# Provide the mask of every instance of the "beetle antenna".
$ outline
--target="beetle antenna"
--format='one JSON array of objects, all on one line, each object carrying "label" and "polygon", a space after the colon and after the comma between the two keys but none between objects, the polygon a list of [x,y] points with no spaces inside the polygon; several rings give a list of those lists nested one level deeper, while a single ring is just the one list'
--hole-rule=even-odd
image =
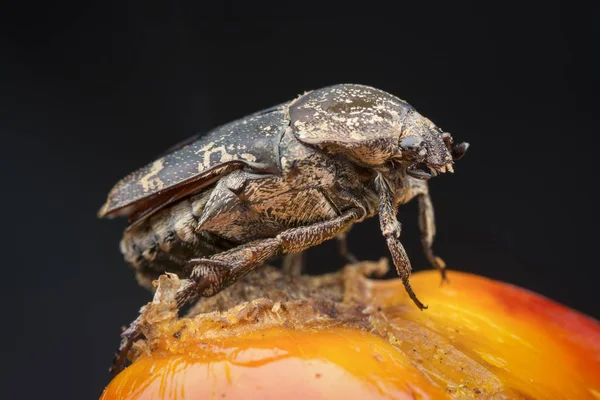
[{"label": "beetle antenna", "polygon": [[452,146],[451,153],[452,156],[454,161],[461,159],[463,157],[470,145],[470,144],[466,142],[463,142]]}]

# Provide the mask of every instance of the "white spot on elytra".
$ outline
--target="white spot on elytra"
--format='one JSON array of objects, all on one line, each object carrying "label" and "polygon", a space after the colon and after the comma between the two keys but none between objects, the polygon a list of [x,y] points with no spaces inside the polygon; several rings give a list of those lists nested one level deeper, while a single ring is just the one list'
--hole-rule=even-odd
[{"label": "white spot on elytra", "polygon": [[147,192],[151,190],[161,190],[164,186],[164,182],[156,175],[164,168],[163,159],[158,159],[152,164],[149,172],[141,178],[140,178],[138,182],[143,188],[144,192]]}]

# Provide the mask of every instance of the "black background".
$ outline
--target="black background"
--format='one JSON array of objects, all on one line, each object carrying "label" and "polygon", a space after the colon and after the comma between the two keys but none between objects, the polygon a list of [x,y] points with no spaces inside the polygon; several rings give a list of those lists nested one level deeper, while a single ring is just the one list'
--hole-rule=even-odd
[{"label": "black background", "polygon": [[[431,182],[438,223],[436,250],[452,269],[472,272],[526,287],[598,318],[600,311],[597,280],[597,211],[595,194],[598,145],[597,13],[572,2],[508,3],[374,3],[280,2],[259,6],[250,2],[194,3],[102,2],[20,3],[20,7],[2,10],[0,97],[3,273],[2,294],[4,329],[3,398],[97,398],[109,379],[107,368],[118,341],[120,326],[130,321],[151,295],[138,287],[117,248],[125,221],[100,221],[94,217],[113,183],[185,137],[292,98],[306,90],[343,82],[368,84],[400,96],[458,139],[472,142],[469,154],[457,164],[455,176],[445,175]],[[375,218],[353,229],[349,241],[358,258],[373,259],[388,255]],[[400,209],[404,242],[416,270],[428,268],[419,246],[415,203]],[[309,251],[310,272],[342,266],[333,242]]]}]

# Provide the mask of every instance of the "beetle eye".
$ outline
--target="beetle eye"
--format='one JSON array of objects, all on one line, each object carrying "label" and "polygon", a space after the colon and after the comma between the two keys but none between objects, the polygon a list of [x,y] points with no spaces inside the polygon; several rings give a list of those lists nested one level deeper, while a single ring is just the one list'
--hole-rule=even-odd
[{"label": "beetle eye", "polygon": [[422,142],[420,138],[413,136],[408,136],[400,139],[400,145],[402,152],[402,157],[406,159],[411,159],[416,157],[420,152],[420,146]]}]

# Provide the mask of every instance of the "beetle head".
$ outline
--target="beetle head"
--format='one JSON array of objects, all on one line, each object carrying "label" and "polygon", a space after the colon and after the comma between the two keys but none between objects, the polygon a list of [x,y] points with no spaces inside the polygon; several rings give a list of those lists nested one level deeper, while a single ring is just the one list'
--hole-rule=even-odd
[{"label": "beetle head", "polygon": [[[416,111],[412,110],[407,115],[404,121],[399,143],[400,151],[399,159],[403,164],[407,165],[407,174],[419,179],[428,179],[440,173],[447,172],[453,172],[453,162],[463,156],[469,145],[468,143],[453,144],[453,140],[450,134],[441,130],[428,119],[420,115]],[[426,173],[427,168],[430,172]]]}]

